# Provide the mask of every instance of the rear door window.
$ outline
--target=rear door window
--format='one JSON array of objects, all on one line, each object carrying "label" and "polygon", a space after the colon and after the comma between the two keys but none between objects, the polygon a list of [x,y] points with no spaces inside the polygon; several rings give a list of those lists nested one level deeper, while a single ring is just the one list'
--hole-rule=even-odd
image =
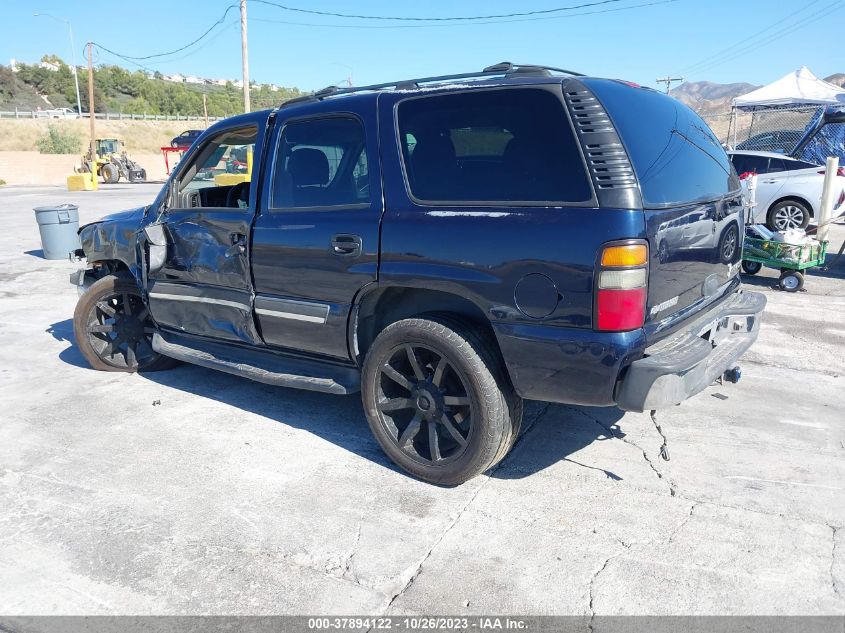
[{"label": "rear door window", "polygon": [[739,183],[732,171],[728,156],[716,137],[704,121],[688,107],[673,98],[651,89],[637,88],[613,80],[583,80],[604,105],[620,135],[630,157],[640,184],[644,206],[657,208],[687,203],[715,200],[739,190]]},{"label": "rear door window", "polygon": [[592,200],[592,189],[572,130],[559,95],[545,89],[508,89],[476,91],[409,99],[400,103],[398,110],[399,135],[409,190],[415,199],[425,202],[458,202],[482,204],[504,204],[522,202],[537,204],[561,204],[582,203]]}]

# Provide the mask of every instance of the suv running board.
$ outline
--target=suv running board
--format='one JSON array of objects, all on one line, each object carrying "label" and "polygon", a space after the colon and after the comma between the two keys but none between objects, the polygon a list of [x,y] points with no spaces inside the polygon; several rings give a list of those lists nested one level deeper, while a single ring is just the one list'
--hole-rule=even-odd
[{"label": "suv running board", "polygon": [[250,350],[229,345],[197,340],[168,333],[155,332],[153,336],[152,345],[154,351],[166,356],[189,363],[221,371],[271,385],[344,395],[360,391],[360,372],[357,368],[335,364],[330,364],[289,356],[284,356],[264,350]]}]

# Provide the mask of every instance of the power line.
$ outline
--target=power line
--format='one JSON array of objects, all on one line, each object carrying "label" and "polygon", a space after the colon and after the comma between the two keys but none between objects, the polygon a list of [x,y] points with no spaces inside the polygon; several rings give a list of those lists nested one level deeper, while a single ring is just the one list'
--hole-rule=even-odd
[{"label": "power line", "polygon": [[805,17],[797,22],[770,35],[767,41],[758,42],[752,43],[747,46],[736,49],[732,54],[715,60],[699,68],[696,72],[700,72],[714,68],[724,64],[755,50],[777,43],[777,37],[788,35],[814,23],[843,8],[843,4],[838,6],[829,6],[824,8],[817,12]]},{"label": "power line", "polygon": [[821,0],[812,0],[799,9],[790,13],[773,23],[733,44],[710,55],[706,58],[682,69],[681,72],[689,73],[691,71],[698,71],[702,69],[711,67],[716,64],[734,57],[738,50],[746,48],[752,43],[761,38],[767,37],[771,39],[771,35],[767,35],[770,31],[797,15],[804,12]]},{"label": "power line", "polygon": [[249,18],[254,22],[259,22],[320,28],[367,29],[398,29],[421,28],[459,27],[502,24],[543,20],[543,21],[566,19],[575,17],[624,11],[678,2],[682,0],[654,0],[654,1],[614,8],[580,12],[557,16],[532,17],[517,19],[489,21],[465,22],[443,22],[431,24],[405,24],[383,25],[359,24],[336,24],[314,23],[280,20],[265,18]]},{"label": "power line", "polygon": [[821,0],[812,0],[799,9],[791,12],[780,19],[772,23],[756,32],[746,36],[742,40],[738,41],[727,47],[718,51],[695,63],[682,69],[685,72],[706,66],[723,57],[733,55],[739,47],[745,46],[759,38],[764,37],[771,31],[794,16],[804,12],[815,4]]},{"label": "power line", "polygon": [[129,60],[143,61],[172,55],[183,51],[199,42],[210,34],[216,27],[225,22],[229,13],[232,9],[239,8],[235,3],[227,6],[222,16],[201,35],[199,37],[185,45],[171,51],[143,56],[133,56],[116,53],[99,44],[97,46],[110,53],[128,61]]},{"label": "power line", "polygon": [[[155,68],[151,67],[156,65],[167,64],[189,58],[205,49],[216,41],[223,35],[232,30],[239,23],[232,21],[226,26],[211,37],[204,43],[188,53],[180,56],[164,60],[160,60],[150,65],[141,64],[133,59],[106,48],[99,44],[94,43],[96,49],[95,54],[100,50],[141,69],[151,73],[155,72]],[[100,61],[95,58],[95,62]]]},{"label": "power line", "polygon": [[253,2],[276,7],[288,11],[315,15],[353,19],[379,20],[390,21],[410,21],[429,22],[452,21],[467,21],[528,16],[555,13],[602,5],[617,3],[624,0],[602,0],[570,6],[539,10],[501,14],[495,14],[475,16],[429,17],[383,16],[339,13],[294,7],[267,0],[252,0]]}]

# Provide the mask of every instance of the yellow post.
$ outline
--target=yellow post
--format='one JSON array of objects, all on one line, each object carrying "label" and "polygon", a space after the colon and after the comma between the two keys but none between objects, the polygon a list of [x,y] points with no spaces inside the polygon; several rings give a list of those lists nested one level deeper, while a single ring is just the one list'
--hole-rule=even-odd
[{"label": "yellow post", "polygon": [[247,168],[246,181],[251,181],[251,177],[253,165],[253,149],[248,149],[246,154],[247,164]]}]

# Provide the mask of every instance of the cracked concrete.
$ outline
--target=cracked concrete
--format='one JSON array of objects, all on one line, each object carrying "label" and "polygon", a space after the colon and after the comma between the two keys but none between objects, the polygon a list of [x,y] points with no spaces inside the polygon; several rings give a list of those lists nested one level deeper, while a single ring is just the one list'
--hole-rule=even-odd
[{"label": "cracked concrete", "polygon": [[[586,619],[609,614],[845,614],[845,430],[842,423],[845,347],[843,274],[809,275],[806,294],[773,293],[770,272],[749,280],[770,297],[759,344],[752,349],[740,385],[716,388],[659,416],[663,438],[646,414],[623,414],[619,410],[527,403],[523,432],[510,456],[489,473],[457,489],[438,488],[409,479],[386,460],[371,437],[356,396],[334,397],[272,388],[192,366],[145,377],[98,373],[86,368],[71,340],[70,318],[77,297],[66,281],[74,265],[38,259],[37,227],[28,208],[52,202],[79,202],[83,221],[149,200],[153,187],[116,186],[93,194],[17,188],[0,190],[4,229],[0,236],[0,402],[0,614],[284,613],[408,614],[455,613],[572,614]],[[659,458],[663,441],[670,445],[671,462]],[[845,238],[845,230],[836,226],[833,242]]]}]

